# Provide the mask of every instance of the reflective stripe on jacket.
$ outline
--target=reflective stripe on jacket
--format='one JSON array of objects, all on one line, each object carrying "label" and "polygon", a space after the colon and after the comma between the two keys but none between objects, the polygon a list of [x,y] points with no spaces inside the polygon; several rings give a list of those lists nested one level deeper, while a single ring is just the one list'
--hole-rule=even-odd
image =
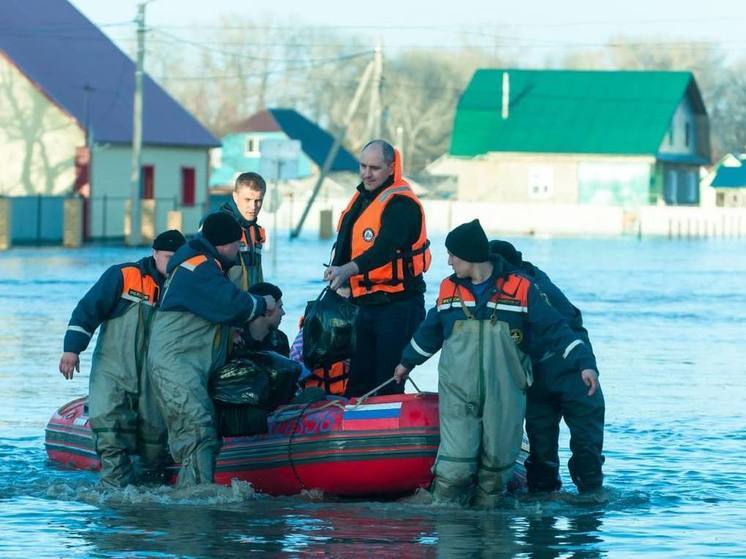
[{"label": "reflective stripe on jacket", "polygon": [[504,274],[500,266],[496,264],[490,281],[494,284],[478,299],[474,297],[469,280],[462,280],[453,275],[442,281],[436,306],[431,309],[403,353],[402,363],[410,367],[421,364],[441,348],[445,340],[451,336],[457,321],[466,319],[486,320],[505,323],[511,337],[520,351],[536,361],[548,351],[558,353],[570,365],[580,370],[587,368],[596,368],[595,359],[587,345],[570,328],[567,322],[548,302],[545,296],[528,277],[515,273]]}]

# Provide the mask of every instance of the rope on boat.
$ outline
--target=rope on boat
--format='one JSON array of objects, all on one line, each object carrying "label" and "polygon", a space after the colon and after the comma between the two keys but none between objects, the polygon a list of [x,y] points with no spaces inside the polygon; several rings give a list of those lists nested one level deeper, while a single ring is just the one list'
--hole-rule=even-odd
[{"label": "rope on boat", "polygon": [[409,375],[408,374],[405,378],[405,380],[408,380],[413,386],[418,393],[420,393],[422,392],[415,383]]}]

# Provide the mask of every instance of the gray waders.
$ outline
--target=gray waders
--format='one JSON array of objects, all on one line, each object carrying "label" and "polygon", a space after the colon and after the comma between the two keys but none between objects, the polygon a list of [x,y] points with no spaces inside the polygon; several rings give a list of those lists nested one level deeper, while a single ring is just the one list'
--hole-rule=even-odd
[{"label": "gray waders", "polygon": [[143,477],[147,479],[157,479],[162,476],[168,459],[165,424],[154,400],[145,365],[148,332],[155,308],[143,303],[132,304],[123,315],[103,323],[93,355],[89,386],[88,412],[94,437],[94,444],[101,463],[100,479],[103,484],[112,487],[123,487],[135,481],[131,458],[131,454],[139,454]]},{"label": "gray waders", "polygon": [[513,474],[513,468],[521,447],[526,403],[526,390],[531,381],[530,361],[518,348],[511,337],[508,324],[500,321],[465,319],[456,322],[450,337],[444,342],[439,364],[439,409],[441,440],[434,468],[433,497],[435,502],[443,502],[492,507],[497,503]]},{"label": "gray waders", "polygon": [[148,354],[148,361],[157,399],[168,429],[168,441],[173,459],[181,465],[176,485],[182,487],[213,482],[216,460],[219,449],[214,406],[209,394],[209,383],[212,373],[226,362],[230,327],[211,323],[189,312],[175,311],[159,311],[154,319]]}]

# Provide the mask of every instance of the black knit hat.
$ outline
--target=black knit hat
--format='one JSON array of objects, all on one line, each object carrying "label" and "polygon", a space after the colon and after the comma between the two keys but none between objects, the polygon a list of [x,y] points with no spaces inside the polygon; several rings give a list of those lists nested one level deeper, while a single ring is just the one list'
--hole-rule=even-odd
[{"label": "black knit hat", "polygon": [[185,238],[181,232],[175,229],[163,232],[156,237],[153,242],[152,248],[159,251],[167,251],[174,252],[186,242]]},{"label": "black knit hat", "polygon": [[485,262],[489,260],[489,244],[485,233],[480,224],[478,218],[473,221],[460,225],[454,229],[447,235],[445,243],[448,250],[451,254],[463,260],[474,263]]},{"label": "black knit hat", "polygon": [[232,243],[241,239],[242,235],[242,230],[236,219],[229,214],[224,212],[216,212],[207,216],[203,222],[201,230],[203,237],[215,247]]},{"label": "black knit hat", "polygon": [[522,262],[522,253],[519,251],[509,242],[501,240],[491,240],[489,244],[490,253],[500,255],[511,264],[519,267]]}]

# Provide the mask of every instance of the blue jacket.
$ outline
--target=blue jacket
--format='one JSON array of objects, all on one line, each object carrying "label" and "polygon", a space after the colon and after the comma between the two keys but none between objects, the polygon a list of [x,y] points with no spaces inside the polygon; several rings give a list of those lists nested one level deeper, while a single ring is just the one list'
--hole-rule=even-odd
[{"label": "blue jacket", "polygon": [[[565,318],[575,334],[583,340],[589,350],[593,352],[592,346],[587,329],[583,326],[583,320],[581,311],[571,303],[557,285],[553,283],[547,274],[539,268],[527,261],[523,261],[520,266],[520,271],[532,279],[539,289],[546,294],[550,304]],[[547,358],[550,356],[545,356],[545,358],[538,363],[541,367],[554,370],[563,366],[561,361],[556,358]]]},{"label": "blue jacket", "polygon": [[225,271],[233,264],[225,261],[213,246],[199,234],[177,250],[170,260],[168,267],[169,278],[166,289],[161,301],[160,311],[188,311],[214,324],[225,324],[239,326],[257,316],[264,314],[266,310],[265,300],[238,289],[226,276]]},{"label": "blue jacket", "polygon": [[[506,322],[519,349],[534,361],[540,361],[547,353],[560,354],[564,363],[577,369],[596,368],[595,358],[590,348],[583,339],[573,332],[565,318],[549,304],[547,297],[528,276],[505,270],[501,259],[495,259],[493,272],[488,289],[478,297],[474,293],[470,280],[461,279],[453,275],[443,281],[437,303],[428,313],[426,318],[404,350],[401,363],[409,368],[421,364],[442,347],[444,340],[450,336],[457,321],[469,319],[463,305],[476,320],[496,320]],[[512,291],[505,293],[498,285],[505,281],[503,288],[508,285],[517,286],[523,295],[519,296]],[[465,303],[452,297],[453,286],[458,286],[464,296]]]},{"label": "blue jacket", "polygon": [[95,330],[104,322],[121,316],[134,304],[141,302],[156,306],[163,285],[164,277],[157,271],[153,257],[146,257],[136,262],[119,264],[109,267],[78,303],[72,314],[64,339],[63,348],[65,352],[80,353],[86,349]]}]

